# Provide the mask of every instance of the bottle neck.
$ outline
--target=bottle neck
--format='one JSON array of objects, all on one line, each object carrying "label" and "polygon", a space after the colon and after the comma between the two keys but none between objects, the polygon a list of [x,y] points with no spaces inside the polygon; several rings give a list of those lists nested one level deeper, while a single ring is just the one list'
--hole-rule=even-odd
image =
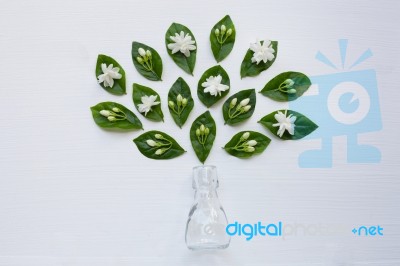
[{"label": "bottle neck", "polygon": [[195,190],[195,199],[196,201],[207,200],[217,199],[218,201],[218,197],[217,192],[215,188],[210,188],[204,187],[206,188],[199,188]]}]

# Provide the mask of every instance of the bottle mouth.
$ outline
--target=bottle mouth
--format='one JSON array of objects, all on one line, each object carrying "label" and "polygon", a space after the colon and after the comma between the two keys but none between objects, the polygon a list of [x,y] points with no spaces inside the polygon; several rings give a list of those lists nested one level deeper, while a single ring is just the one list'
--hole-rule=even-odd
[{"label": "bottle mouth", "polygon": [[210,165],[200,165],[202,166],[197,166],[193,168],[193,188],[196,189],[201,188],[205,188],[214,189],[218,187],[218,180],[216,166]]},{"label": "bottle mouth", "polygon": [[216,169],[216,166],[212,165],[199,165],[201,166],[197,166],[193,167],[193,171],[203,169]]}]

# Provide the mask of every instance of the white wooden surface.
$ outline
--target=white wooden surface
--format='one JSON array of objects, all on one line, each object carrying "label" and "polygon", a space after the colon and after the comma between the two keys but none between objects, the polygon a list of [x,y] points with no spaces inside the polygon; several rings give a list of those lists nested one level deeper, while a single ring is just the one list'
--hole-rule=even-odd
[{"label": "white wooden surface", "polygon": [[[0,265],[96,265],[400,265],[399,211],[399,137],[398,102],[400,98],[399,77],[399,2],[395,1],[234,1],[134,1],[53,1],[2,1],[0,11],[0,101],[1,111],[0,138]],[[376,145],[382,152],[382,163],[367,165],[352,165],[345,163],[346,137],[334,138],[334,167],[329,169],[302,169],[297,166],[298,155],[303,151],[320,145],[319,141],[278,142],[275,138],[265,153],[250,160],[244,161],[228,156],[219,148],[237,131],[247,129],[268,133],[255,120],[284,105],[260,97],[253,120],[237,127],[222,126],[221,104],[210,110],[219,124],[217,138],[207,163],[217,165],[221,179],[220,197],[231,221],[249,222],[281,220],[288,223],[323,224],[337,224],[350,229],[354,226],[379,224],[384,227],[384,236],[379,238],[357,238],[350,233],[327,236],[294,236],[284,239],[258,238],[248,242],[235,236],[226,251],[197,253],[187,250],[184,241],[184,229],[193,194],[191,187],[191,167],[199,165],[188,140],[189,123],[205,110],[195,96],[196,106],[183,130],[178,130],[169,115],[165,102],[168,89],[178,76],[182,76],[195,92],[198,79],[205,69],[215,64],[209,46],[209,30],[224,14],[230,14],[236,24],[237,38],[233,53],[221,64],[231,76],[232,92],[251,87],[261,89],[268,79],[283,71],[298,70],[312,75],[325,74],[333,71],[313,59],[319,49],[338,59],[337,39],[348,38],[356,54],[370,47],[374,54],[363,66],[377,70],[383,130],[359,136],[362,142]],[[112,100],[133,108],[130,94],[133,81],[156,88],[162,97],[166,123],[153,123],[143,119],[145,130],[158,129],[174,135],[189,152],[173,161],[152,161],[140,155],[131,140],[142,132],[119,133],[102,130],[92,122],[89,107],[101,101]],[[164,44],[164,32],[172,22],[184,23],[193,31],[198,42],[198,56],[194,77],[184,74],[167,55]],[[280,41],[279,56],[273,68],[258,77],[239,80],[239,66],[245,51],[256,38],[270,38]],[[99,87],[94,76],[95,61],[98,53],[110,55],[120,62],[127,72],[128,95],[122,97],[112,96]],[[160,52],[164,64],[163,83],[147,81],[136,72],[131,61],[130,48],[133,40],[149,44]]]}]

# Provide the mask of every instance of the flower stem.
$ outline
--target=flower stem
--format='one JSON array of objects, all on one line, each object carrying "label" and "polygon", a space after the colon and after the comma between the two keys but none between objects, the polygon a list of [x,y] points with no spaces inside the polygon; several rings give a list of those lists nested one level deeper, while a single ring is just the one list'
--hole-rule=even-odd
[{"label": "flower stem", "polygon": [[172,109],[170,106],[170,110],[171,108],[179,117],[183,111],[184,110],[186,106],[183,106],[181,110],[179,104],[176,111],[174,106]]},{"label": "flower stem", "polygon": [[233,108],[229,108],[228,113],[229,118],[232,119],[238,116],[243,112],[241,108],[238,109],[238,107],[233,113],[232,115],[231,113],[231,109]]}]

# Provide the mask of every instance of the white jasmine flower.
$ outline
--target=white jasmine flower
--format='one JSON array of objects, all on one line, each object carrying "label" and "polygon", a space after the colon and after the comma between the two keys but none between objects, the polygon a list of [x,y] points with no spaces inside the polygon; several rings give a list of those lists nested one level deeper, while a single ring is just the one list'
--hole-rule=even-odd
[{"label": "white jasmine flower", "polygon": [[275,51],[272,47],[271,41],[267,40],[265,40],[262,45],[260,41],[258,41],[255,43],[250,44],[250,50],[254,52],[253,56],[250,60],[254,63],[256,61],[257,65],[262,61],[265,63],[274,59],[275,55],[274,56]]},{"label": "white jasmine flower", "polygon": [[144,113],[145,113],[145,117],[149,111],[152,111],[152,106],[154,106],[160,104],[160,102],[155,100],[157,99],[157,95],[152,95],[148,96],[146,95],[142,97],[141,98],[142,104],[138,104],[138,106],[139,112]]},{"label": "white jasmine flower", "polygon": [[290,114],[287,118],[287,109],[284,114],[280,111],[274,115],[274,116],[278,123],[273,124],[273,127],[279,127],[277,134],[281,138],[284,133],[286,129],[289,133],[289,134],[294,135],[295,124],[293,123],[295,122],[297,117]]},{"label": "white jasmine flower", "polygon": [[247,140],[249,138],[250,134],[249,132],[245,132],[242,136],[243,141],[244,140]]},{"label": "white jasmine flower", "polygon": [[114,116],[108,116],[107,119],[111,122],[113,122],[117,120]]},{"label": "white jasmine flower", "polygon": [[187,57],[191,56],[190,55],[190,51],[196,49],[195,42],[192,38],[187,32],[186,36],[182,30],[180,33],[181,34],[175,33],[175,36],[170,36],[170,39],[174,42],[169,44],[168,45],[168,49],[172,50],[172,54],[174,54],[178,52],[179,51],[185,55]]},{"label": "white jasmine flower", "polygon": [[146,140],[147,145],[152,146],[150,147],[154,147],[157,146],[157,142],[153,141],[155,140],[147,139],[149,140]]},{"label": "white jasmine flower", "polygon": [[201,84],[205,89],[204,88],[204,93],[210,93],[210,95],[214,96],[221,95],[221,92],[225,91],[229,89],[229,86],[225,85],[226,84],[221,84],[222,78],[222,77],[223,76],[219,75],[215,77],[213,76],[211,76],[205,80],[207,81]]},{"label": "white jasmine flower", "polygon": [[255,140],[251,140],[246,143],[247,145],[252,147],[257,145],[257,141]]},{"label": "white jasmine flower", "polygon": [[119,73],[118,73],[120,69],[117,67],[113,67],[113,64],[110,64],[108,67],[105,63],[101,64],[101,68],[103,72],[103,74],[99,75],[98,78],[98,83],[103,83],[104,81],[104,87],[110,87],[112,88],[114,84],[114,79],[121,79],[122,75]]}]

